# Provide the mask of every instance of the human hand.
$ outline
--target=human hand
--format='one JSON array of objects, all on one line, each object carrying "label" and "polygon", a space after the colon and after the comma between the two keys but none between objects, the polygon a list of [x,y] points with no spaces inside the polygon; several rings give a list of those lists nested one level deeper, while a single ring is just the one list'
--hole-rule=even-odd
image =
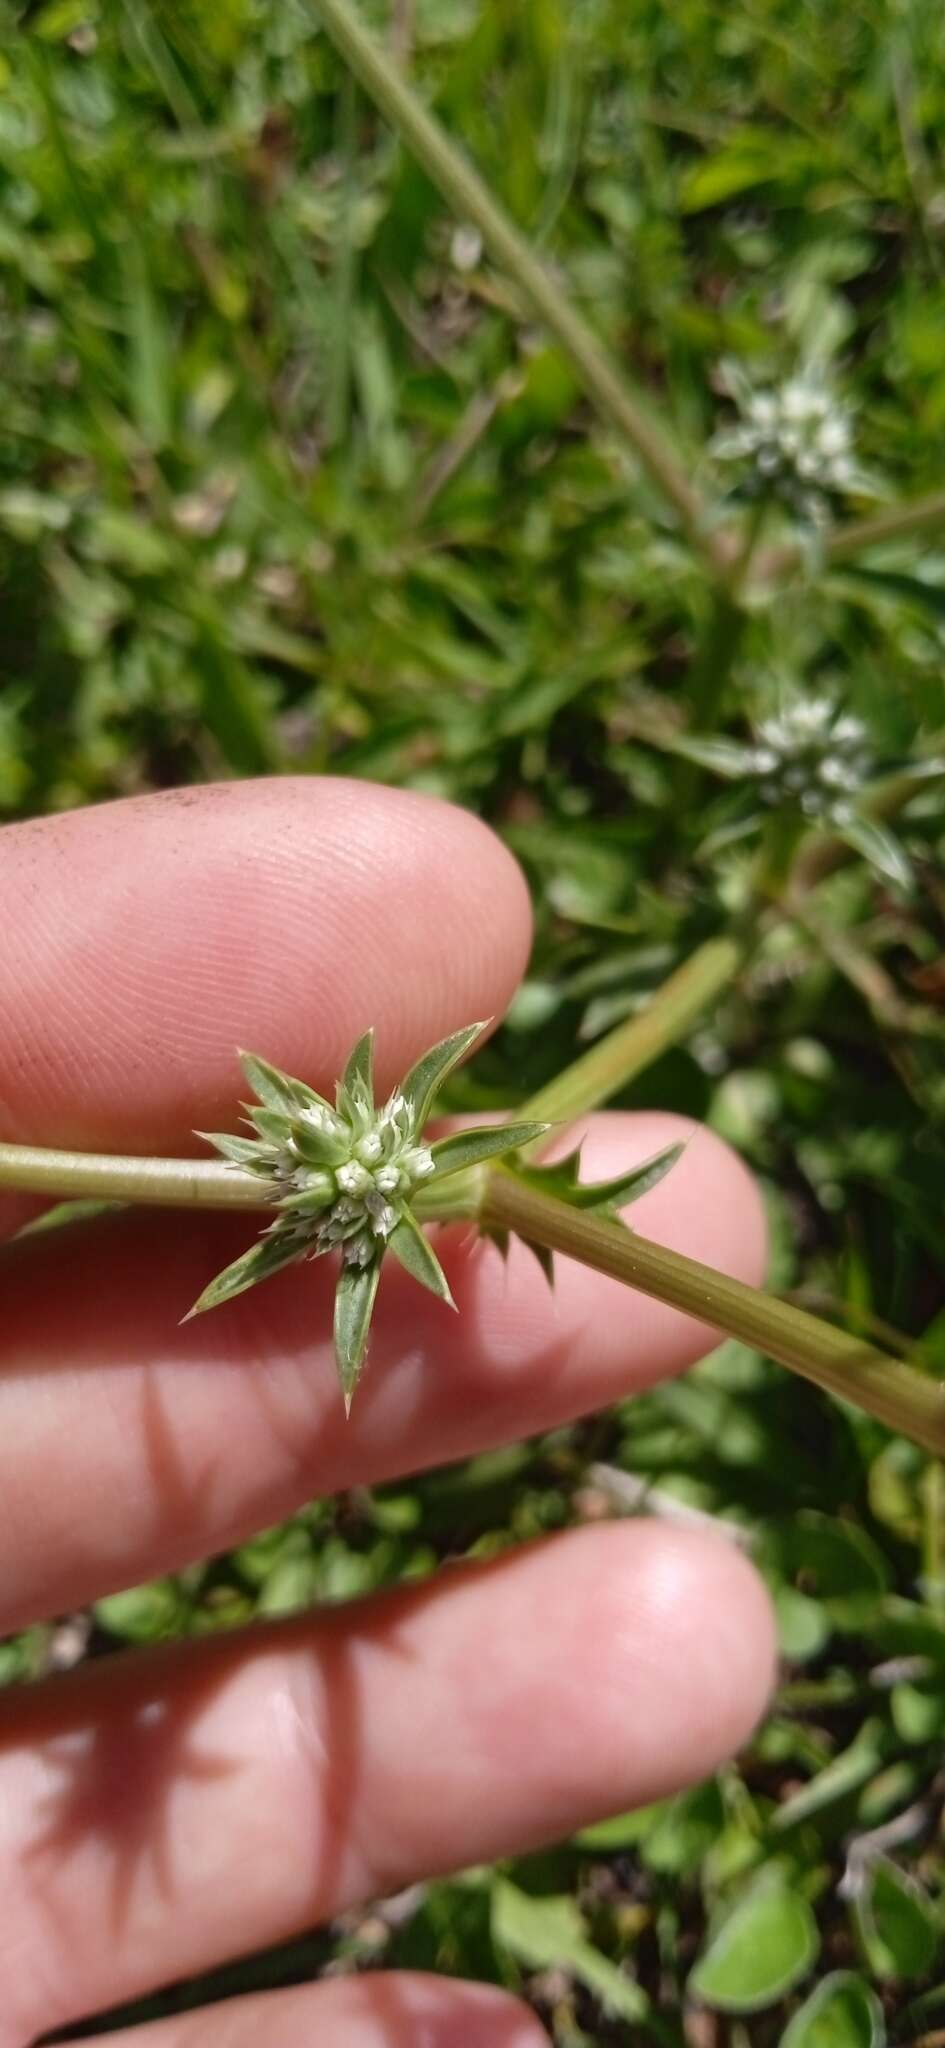
[{"label": "human hand", "polygon": [[[731,1544],[638,1520],[577,1531],[347,1608],[81,1667],[72,1677],[0,1695],[0,2048],[23,2048],[39,2034],[270,1942],[414,1880],[524,1850],[701,1778],[741,1743],[762,1709],[773,1669],[772,1625],[761,1582]],[[380,1481],[551,1427],[685,1368],[713,1343],[711,1332],[562,1258],[552,1296],[529,1252],[513,1244],[508,1263],[458,1230],[437,1237],[460,1315],[385,1269],[367,1370],[346,1423],[331,1356],[331,1275],[319,1265],[291,1269],[211,1317],[177,1325],[205,1281],[251,1238],[252,1219],[127,1210],[5,1244],[0,1256],[0,1627],[8,1631],[235,1544],[321,1492]],[[232,1126],[240,1082],[234,1047],[245,1043],[320,1087],[330,1086],[357,1032],[376,1023],[381,1088],[438,1036],[506,1006],[526,963],[530,917],[521,876],[496,839],[470,816],[435,801],[367,785],[291,780],[176,792],[11,828],[0,834],[0,1129],[6,1139],[98,1150],[186,1151],[194,1129]],[[245,2000],[107,2039],[155,2048],[297,2048],[540,2048],[536,2019],[506,1994],[445,1979],[378,1973]],[[699,1130],[672,1174],[633,1213],[647,1234],[752,1282],[761,1278],[764,1233],[758,1197],[743,1167],[716,1137]],[[595,1117],[584,1154],[591,1175],[613,1171],[678,1137],[684,1119],[650,1113]],[[0,1229],[7,1237],[32,1210],[24,1198],[0,1195]]]}]

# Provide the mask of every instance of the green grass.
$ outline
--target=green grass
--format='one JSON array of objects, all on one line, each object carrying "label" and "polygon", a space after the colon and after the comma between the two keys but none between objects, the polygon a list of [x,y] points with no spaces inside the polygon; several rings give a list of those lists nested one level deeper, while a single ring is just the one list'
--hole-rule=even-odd
[{"label": "green grass", "polygon": [[[5,616],[0,703],[0,813],[11,818],[184,780],[279,771],[362,775],[452,797],[491,820],[527,867],[539,928],[531,975],[505,1027],[457,1088],[458,1107],[521,1100],[648,996],[743,907],[759,839],[739,793],[675,751],[692,725],[740,743],[783,677],[836,692],[867,724],[878,773],[933,751],[945,724],[945,525],[828,561],[733,615],[618,427],[591,408],[575,369],[372,110],[300,0],[85,0],[0,8],[0,568]],[[748,1531],[779,1603],[787,1672],[771,1718],[740,1765],[683,1799],[507,1869],[431,1887],[396,1928],[355,1918],[293,1950],[228,1972],[215,1989],[294,1981],[331,1956],[411,1963],[526,1985],[562,2048],[624,2039],[636,1982],[639,2039],[680,2045],[688,1974],[718,2012],[718,2048],[775,2048],[807,1988],[844,1969],[877,1994],[891,2044],[945,2027],[940,1975],[945,1869],[937,1830],[945,1685],[945,1506],[941,1470],[908,1445],[732,1343],[687,1380],[553,1437],[454,1470],[316,1507],[235,1554],[97,1609],[92,1648],[216,1627],[385,1584],[599,1511],[607,1466]],[[936,9],[914,5],[624,0],[420,0],[409,37],[409,72],[669,431],[722,525],[742,516],[704,447],[729,409],[719,365],[738,357],[757,378],[783,378],[816,345],[856,414],[858,455],[888,504],[938,489],[945,419],[945,29]],[[913,878],[901,889],[858,860],[828,874],[802,916],[777,916],[721,1003],[635,1078],[622,1099],[700,1115],[740,1147],[770,1197],[777,1285],[865,1332],[902,1331],[930,1373],[945,1373],[942,787],[919,785],[896,826]],[[757,2013],[739,2020],[738,1952],[711,1946],[720,1910],[741,1898],[750,1953],[771,1958]],[[841,1888],[852,1844],[918,1803],[917,1831],[871,1862],[859,1911]],[[40,1627],[3,1650],[9,1676],[44,1667],[49,1631]],[[869,2040],[876,2010],[849,1988],[842,2043]],[[760,546],[794,545],[795,529],[775,513]],[[199,2002],[207,1986],[169,1992],[154,2012]],[[851,520],[877,508],[854,496],[836,514]]]}]

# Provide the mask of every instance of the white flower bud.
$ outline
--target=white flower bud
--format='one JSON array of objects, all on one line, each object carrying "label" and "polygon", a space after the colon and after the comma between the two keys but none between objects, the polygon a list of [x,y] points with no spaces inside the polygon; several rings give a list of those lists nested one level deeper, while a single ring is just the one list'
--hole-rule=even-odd
[{"label": "white flower bud", "polygon": [[372,1174],[356,1159],[351,1159],[337,1168],[336,1177],[338,1184],[346,1194],[353,1196],[363,1196],[373,1187]]}]

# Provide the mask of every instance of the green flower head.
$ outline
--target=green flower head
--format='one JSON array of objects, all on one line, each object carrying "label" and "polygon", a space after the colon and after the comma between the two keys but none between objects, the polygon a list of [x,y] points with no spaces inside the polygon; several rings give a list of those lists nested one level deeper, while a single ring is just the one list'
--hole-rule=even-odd
[{"label": "green flower head", "polygon": [[364,1360],[381,1263],[388,1250],[422,1284],[453,1306],[448,1282],[412,1208],[418,1193],[444,1177],[525,1145],[545,1132],[547,1125],[531,1122],[472,1129],[426,1144],[423,1135],[438,1087],[486,1028],[479,1022],[447,1038],[424,1055],[380,1108],[374,1105],[373,1032],[366,1033],[353,1048],[332,1105],[312,1088],[252,1054],[241,1054],[243,1070],[257,1101],[245,1105],[252,1137],[202,1133],[231,1166],[260,1178],[277,1215],[253,1246],[212,1281],[189,1313],[195,1315],[225,1302],[294,1261],[337,1252],[341,1261],[335,1301],[335,1350],[343,1393],[348,1409]]}]

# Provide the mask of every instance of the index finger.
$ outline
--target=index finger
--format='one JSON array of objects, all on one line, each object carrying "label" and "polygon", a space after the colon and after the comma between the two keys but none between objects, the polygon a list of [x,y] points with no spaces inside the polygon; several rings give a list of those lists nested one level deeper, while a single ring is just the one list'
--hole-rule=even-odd
[{"label": "index finger", "polygon": [[502,1012],[525,966],[531,916],[523,877],[497,838],[471,815],[434,798],[341,779],[287,778],[166,792],[6,828],[0,835],[0,1135],[11,1141],[133,1152],[194,1150],[193,1128],[230,1121],[241,1087],[235,1047],[244,1044],[322,1087],[333,1082],[356,1035],[376,1024],[380,1084],[391,1083],[423,1047],[486,1011]]}]

